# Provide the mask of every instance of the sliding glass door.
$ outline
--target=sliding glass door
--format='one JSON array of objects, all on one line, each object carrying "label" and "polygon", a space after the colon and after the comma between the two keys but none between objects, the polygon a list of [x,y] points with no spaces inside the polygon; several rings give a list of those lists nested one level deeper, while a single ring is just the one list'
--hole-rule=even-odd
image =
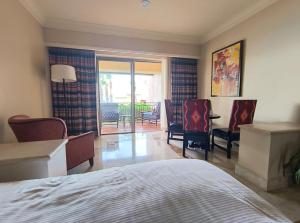
[{"label": "sliding glass door", "polygon": [[99,115],[101,134],[112,134],[138,132],[153,131],[160,130],[161,95],[162,91],[161,66],[161,62],[159,61],[138,60],[132,59],[116,58],[98,57],[97,62],[99,77],[99,90],[100,108]]},{"label": "sliding glass door", "polygon": [[133,66],[135,65],[130,61],[117,58],[98,58],[99,84],[100,111],[99,111],[101,134],[128,133],[134,132],[134,126],[135,122],[134,111],[133,107],[134,97],[134,91],[133,87],[134,77],[133,73],[134,69]]},{"label": "sliding glass door", "polygon": [[160,130],[160,120],[162,92],[162,85],[161,62],[154,61],[140,60],[134,61],[135,99],[135,132],[143,132],[156,131]]}]

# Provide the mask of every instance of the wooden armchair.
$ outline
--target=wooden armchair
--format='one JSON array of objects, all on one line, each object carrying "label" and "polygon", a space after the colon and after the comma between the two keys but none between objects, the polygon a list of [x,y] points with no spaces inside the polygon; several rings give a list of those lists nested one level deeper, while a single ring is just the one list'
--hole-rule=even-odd
[{"label": "wooden armchair", "polygon": [[14,133],[16,137],[19,142],[39,141],[61,139],[67,138],[68,142],[66,146],[66,150],[67,168],[68,170],[88,160],[89,160],[91,167],[94,162],[94,132],[89,132],[76,136],[67,137],[67,129],[65,123],[62,119],[56,118],[32,118],[28,116],[24,115],[17,115],[9,118],[8,122]]}]

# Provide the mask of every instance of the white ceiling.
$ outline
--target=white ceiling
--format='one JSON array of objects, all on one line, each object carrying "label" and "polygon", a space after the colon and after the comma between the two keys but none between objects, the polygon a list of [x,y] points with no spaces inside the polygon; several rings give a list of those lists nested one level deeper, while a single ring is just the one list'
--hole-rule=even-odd
[{"label": "white ceiling", "polygon": [[151,0],[149,7],[143,7],[141,0],[20,0],[21,2],[43,26],[51,28],[100,33],[125,36],[187,43],[200,44],[212,38],[242,21],[275,2],[277,0]]}]

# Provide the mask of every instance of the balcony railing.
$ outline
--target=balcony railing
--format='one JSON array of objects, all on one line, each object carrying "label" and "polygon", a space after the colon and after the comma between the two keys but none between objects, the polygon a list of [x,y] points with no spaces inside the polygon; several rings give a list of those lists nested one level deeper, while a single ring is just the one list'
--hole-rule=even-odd
[{"label": "balcony railing", "polygon": [[[104,113],[106,117],[111,115],[118,114],[119,118],[120,118],[125,115],[130,117],[131,113],[131,103],[122,102],[120,103],[101,103],[100,105],[100,109],[104,120],[101,120],[105,122],[105,118],[103,117]],[[160,102],[147,102],[143,103],[139,102],[140,103],[135,103],[135,117],[138,121],[141,117],[142,112],[154,112],[152,111],[160,112]]]}]

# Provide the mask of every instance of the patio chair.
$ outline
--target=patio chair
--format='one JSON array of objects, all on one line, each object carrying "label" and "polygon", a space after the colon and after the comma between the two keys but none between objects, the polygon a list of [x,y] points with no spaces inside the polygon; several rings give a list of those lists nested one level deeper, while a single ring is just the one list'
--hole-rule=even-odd
[{"label": "patio chair", "polygon": [[[247,124],[252,124],[256,107],[257,100],[234,100],[232,108],[231,116],[228,128],[219,128],[213,129],[212,134],[212,142],[211,147],[213,150],[215,145],[216,146],[221,149],[226,151],[227,153],[227,158],[230,159],[231,157],[232,142],[235,141],[239,141],[240,137],[240,130],[238,126],[240,125]],[[227,145],[228,146],[224,147],[218,144],[216,144],[214,138],[217,137],[227,141]]]},{"label": "patio chair", "polygon": [[153,111],[145,112],[141,112],[141,116],[142,126],[144,122],[144,120],[148,120],[150,122],[148,123],[154,122],[155,122],[155,123],[157,127],[158,121],[159,119],[160,121],[160,107],[161,103],[159,101],[154,107]]},{"label": "patio chair", "polygon": [[118,110],[118,103],[101,103],[100,110],[101,108],[101,122],[107,122],[111,123],[115,122],[118,129],[120,116]]}]

